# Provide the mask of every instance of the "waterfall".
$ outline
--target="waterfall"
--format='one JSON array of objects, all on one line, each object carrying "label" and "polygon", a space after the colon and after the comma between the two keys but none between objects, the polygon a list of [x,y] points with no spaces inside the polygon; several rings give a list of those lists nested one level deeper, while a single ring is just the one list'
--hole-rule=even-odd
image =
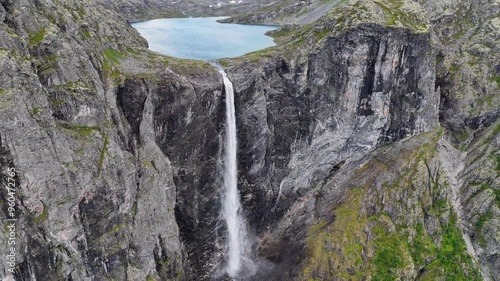
[{"label": "waterfall", "polygon": [[219,67],[219,72],[222,74],[224,83],[226,96],[225,100],[226,112],[225,142],[223,182],[223,189],[224,193],[222,203],[222,215],[226,222],[228,234],[226,264],[225,271],[230,277],[235,278],[253,275],[255,269],[252,261],[246,256],[250,252],[245,222],[242,216],[242,211],[237,184],[237,142],[236,123],[233,85],[222,68]]}]

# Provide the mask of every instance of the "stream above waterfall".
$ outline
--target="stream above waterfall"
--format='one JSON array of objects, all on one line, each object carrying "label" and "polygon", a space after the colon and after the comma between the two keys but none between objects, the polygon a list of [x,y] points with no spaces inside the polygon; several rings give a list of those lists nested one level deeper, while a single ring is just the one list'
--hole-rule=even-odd
[{"label": "stream above waterfall", "polygon": [[136,23],[131,24],[148,41],[150,49],[165,55],[180,58],[203,60],[214,60],[224,58],[238,57],[247,53],[270,47],[275,45],[272,38],[265,35],[266,32],[277,29],[279,26],[259,25],[249,25],[225,23],[220,23],[216,21],[227,18],[225,17],[206,17],[204,18],[181,18],[159,19]]}]

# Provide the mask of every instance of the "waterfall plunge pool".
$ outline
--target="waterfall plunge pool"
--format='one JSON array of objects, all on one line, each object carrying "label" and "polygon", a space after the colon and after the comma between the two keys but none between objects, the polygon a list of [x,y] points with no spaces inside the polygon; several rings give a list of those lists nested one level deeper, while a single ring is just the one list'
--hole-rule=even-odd
[{"label": "waterfall plunge pool", "polygon": [[228,17],[206,17],[204,18],[181,18],[159,19],[135,23],[131,25],[148,41],[150,50],[166,55],[179,58],[202,60],[206,61],[219,59],[237,57],[255,51],[270,47],[275,45],[272,38],[265,35],[266,32],[277,29],[279,26],[220,23],[216,21],[227,18]]}]

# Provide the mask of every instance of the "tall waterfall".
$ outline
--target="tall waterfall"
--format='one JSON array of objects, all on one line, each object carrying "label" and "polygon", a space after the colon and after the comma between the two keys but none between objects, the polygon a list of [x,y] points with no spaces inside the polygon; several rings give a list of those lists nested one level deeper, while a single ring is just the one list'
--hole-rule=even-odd
[{"label": "tall waterfall", "polygon": [[247,233],[245,223],[241,211],[242,211],[237,184],[237,144],[236,123],[233,85],[223,70],[219,67],[219,72],[222,74],[225,87],[226,97],[225,101],[226,111],[226,127],[224,159],[224,167],[223,182],[224,194],[222,204],[222,213],[227,225],[228,236],[227,243],[226,272],[230,277],[235,278],[251,275],[255,272],[253,263],[249,258],[244,256],[249,254],[249,244],[247,240]]}]

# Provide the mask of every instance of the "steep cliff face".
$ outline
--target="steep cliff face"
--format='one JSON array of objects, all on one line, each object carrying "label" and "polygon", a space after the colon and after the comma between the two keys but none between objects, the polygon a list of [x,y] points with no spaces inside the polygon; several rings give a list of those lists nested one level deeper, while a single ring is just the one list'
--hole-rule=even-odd
[{"label": "steep cliff face", "polygon": [[[443,67],[442,54],[436,46],[436,26],[430,29],[424,11],[417,3],[409,1],[350,1],[311,26],[286,29],[272,34],[284,46],[254,53],[235,60],[223,60],[237,86],[241,137],[240,153],[243,166],[241,184],[246,202],[259,235],[260,254],[277,262],[276,267],[263,275],[266,280],[282,280],[285,271],[288,279],[307,280],[351,279],[360,280],[365,278],[439,280],[445,277],[472,280],[496,280],[498,252],[498,242],[495,199],[498,188],[496,129],[494,125],[498,104],[493,97],[488,105],[478,104],[482,108],[474,118],[456,107],[464,101],[450,92],[450,87],[460,84],[470,86],[468,80],[442,76]],[[433,137],[423,135],[399,144],[399,140],[438,128],[437,114],[446,129],[456,120],[470,125],[467,131],[477,133],[473,143],[458,150],[451,144],[456,142],[455,131],[445,131],[443,140],[435,130]],[[484,59],[483,76],[474,75],[485,94],[493,90],[491,83],[480,79],[493,74],[490,55]],[[457,94],[475,101],[483,99],[461,89]],[[384,144],[395,152],[377,148]],[[488,166],[478,166],[481,158]],[[437,76],[434,69],[436,61],[439,67]],[[491,20],[486,14],[486,25]],[[363,22],[374,22],[380,25],[367,24]],[[481,41],[486,44],[491,36]],[[456,114],[452,119],[446,114]]]},{"label": "steep cliff face", "polygon": [[[287,58],[278,56],[270,60],[262,67],[245,63],[229,70],[236,85],[238,96],[241,144],[240,157],[244,173],[243,184],[253,190],[260,190],[262,194],[257,200],[263,200],[258,204],[248,204],[258,210],[263,210],[257,221],[275,207],[274,211],[286,210],[296,197],[309,192],[313,186],[333,176],[346,159],[364,154],[381,144],[391,143],[434,128],[437,124],[439,95],[434,88],[434,62],[428,34],[416,34],[400,29],[388,29],[374,25],[364,25],[336,37],[330,37],[321,42],[316,52],[301,57]],[[245,73],[249,68],[253,72]]]},{"label": "steep cliff face", "polygon": [[441,115],[442,124],[452,132],[457,143],[464,146],[472,140],[477,130],[490,126],[498,117],[500,113],[498,106],[500,101],[498,93],[500,88],[499,79],[500,67],[498,63],[500,59],[499,45],[500,41],[498,33],[500,28],[499,14],[500,6],[497,1],[457,1],[453,2],[434,3],[426,2],[422,4],[429,12],[430,17],[434,24],[433,30],[435,47],[439,52],[437,59],[438,66],[437,79],[442,92]]},{"label": "steep cliff face", "polygon": [[[256,253],[261,267],[255,280],[364,280],[368,279],[463,280],[498,279],[499,239],[498,235],[499,137],[494,79],[490,78],[495,69],[495,42],[497,3],[460,1],[449,5],[419,1],[351,1],[342,4],[313,24],[280,30],[273,34],[281,45],[236,59],[221,61],[235,85],[239,146],[239,184],[245,212],[256,241]],[[207,63],[163,57],[145,50],[145,41],[115,12],[77,1],[5,1],[0,1],[0,119],[0,163],[3,174],[9,166],[17,168],[17,262],[15,280],[213,280],[223,261],[225,229],[219,218],[221,136],[224,132],[224,92],[221,76]],[[464,6],[471,11],[465,15],[482,28],[465,39],[436,48],[437,41],[446,37],[453,22],[448,22],[445,10]],[[465,64],[452,76],[455,62],[471,50],[460,46],[477,46],[485,66]],[[472,97],[459,85],[466,85],[467,69],[481,69],[476,96]],[[1,189],[2,223],[8,218],[5,189]],[[0,256],[0,277],[7,277],[6,256]],[[461,124],[467,124],[467,138],[459,139]],[[0,232],[0,243],[6,246],[9,232]],[[479,106],[477,111],[466,111],[470,100]],[[487,14],[478,12],[486,7],[491,8]]]},{"label": "steep cliff face", "polygon": [[500,211],[500,142],[499,138],[500,134],[500,123],[497,121],[486,129],[478,134],[464,152],[458,152],[458,159],[452,159],[461,166],[457,178],[457,199],[463,220],[463,226],[464,232],[469,238],[485,273],[492,280],[499,280],[500,240],[499,234],[500,228],[500,223],[499,219]]},{"label": "steep cliff face", "polygon": [[[55,3],[48,1],[1,1],[0,16],[1,113],[2,181],[7,167],[14,167],[17,171],[16,207],[17,263],[14,276],[16,280],[179,280],[189,273],[184,271],[185,257],[174,213],[176,204],[175,171],[159,144],[179,126],[169,115],[180,116],[184,103],[201,104],[203,94],[210,96],[209,100],[215,102],[222,86],[215,72],[206,64],[188,61],[180,62],[149,53],[143,48],[145,41],[115,13],[84,3],[69,1]],[[7,192],[2,188],[2,222],[7,218]],[[2,254],[0,276],[7,279],[6,257]],[[8,231],[0,235],[2,245],[7,245]],[[193,119],[202,112],[195,108]]]},{"label": "steep cliff face", "polygon": [[[432,132],[417,136],[390,146],[384,146],[361,158],[345,164],[336,175],[317,188],[314,194],[304,197],[300,203],[303,208],[292,207],[290,213],[285,216],[282,227],[267,234],[268,241],[275,241],[281,237],[287,237],[293,244],[306,245],[301,262],[295,263],[291,260],[284,264],[285,268],[291,269],[297,280],[318,280],[341,279],[362,280],[366,278],[391,280],[400,279],[431,280],[442,280],[446,278],[468,280],[483,280],[473,259],[467,252],[465,242],[457,225],[457,216],[451,204],[452,194],[447,181],[446,172],[439,156],[440,145],[440,132]],[[276,251],[271,244],[263,243],[264,249]],[[301,224],[308,219],[314,223]],[[277,271],[284,271],[283,266]]]}]

